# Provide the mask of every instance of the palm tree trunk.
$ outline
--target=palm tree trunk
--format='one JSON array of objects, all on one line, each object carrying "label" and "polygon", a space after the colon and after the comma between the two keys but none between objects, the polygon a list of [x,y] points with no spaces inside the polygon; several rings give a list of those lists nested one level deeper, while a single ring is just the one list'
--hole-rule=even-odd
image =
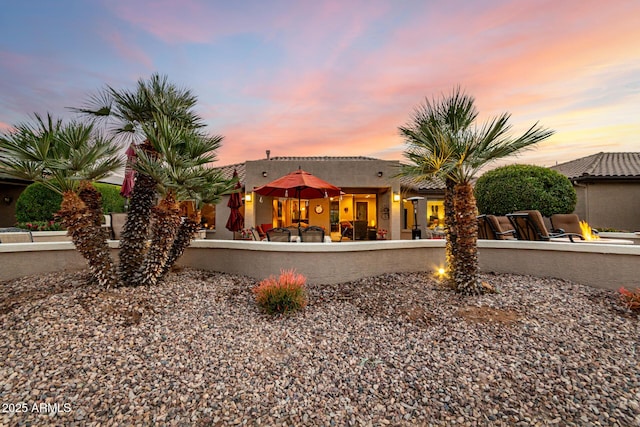
[{"label": "palm tree trunk", "polygon": [[104,237],[104,239],[108,239],[109,234],[107,229],[102,227],[103,213],[101,197],[101,193],[88,181],[83,181],[80,185],[78,195],[89,210],[93,223]]},{"label": "palm tree trunk", "polygon": [[[136,175],[127,213],[127,219],[123,228],[119,256],[119,277],[120,283],[126,286],[133,286],[136,281],[136,275],[144,261],[148,245],[149,228],[152,210],[156,197],[156,181],[148,175],[138,172]],[[139,147],[149,154],[157,153],[148,139]]]},{"label": "palm tree trunk", "polygon": [[134,285],[134,277],[144,261],[147,248],[147,241],[151,212],[156,194],[156,183],[150,176],[141,173],[137,173],[133,190],[131,196],[126,220],[121,237],[121,241],[119,257],[120,261],[119,266],[119,278],[121,283],[126,286],[130,286]]},{"label": "palm tree trunk", "polygon": [[454,205],[456,213],[456,224],[457,234],[456,241],[457,247],[454,253],[455,263],[454,261],[455,268],[453,272],[453,278],[458,292],[467,295],[478,295],[484,292],[478,275],[479,271],[478,267],[477,250],[477,232],[476,203],[471,183],[465,182],[456,185],[455,190]]},{"label": "palm tree trunk", "polygon": [[447,178],[444,199],[444,229],[446,242],[445,247],[446,264],[447,276],[451,282],[451,283],[455,288],[455,282],[453,282],[453,273],[456,269],[455,262],[456,262],[457,244],[457,231],[454,204],[455,186],[455,182]]},{"label": "palm tree trunk", "polygon": [[179,205],[171,193],[164,197],[159,204],[152,209],[152,239],[151,244],[144,261],[140,269],[134,278],[134,285],[155,285],[162,272],[172,246],[174,242],[181,219]]},{"label": "palm tree trunk", "polygon": [[165,277],[175,263],[182,255],[188,246],[189,246],[194,234],[200,227],[201,218],[200,211],[197,211],[190,216],[182,221],[179,227],[174,241],[168,256],[167,260],[164,265],[161,273],[159,279],[160,280]]},{"label": "palm tree trunk", "polygon": [[95,194],[90,191],[84,191],[83,196],[88,200],[88,204],[81,199],[79,195],[72,191],[64,192],[60,210],[58,214],[62,223],[67,229],[76,248],[88,262],[91,273],[97,280],[100,286],[109,287],[117,283],[109,248],[100,224],[95,223],[95,214],[89,206],[95,206],[96,200],[99,205],[99,193]]}]

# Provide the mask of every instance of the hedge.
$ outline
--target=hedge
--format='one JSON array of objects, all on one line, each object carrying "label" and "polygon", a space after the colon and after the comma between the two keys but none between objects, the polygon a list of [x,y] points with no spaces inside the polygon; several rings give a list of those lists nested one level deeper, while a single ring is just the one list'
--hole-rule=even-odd
[{"label": "hedge", "polygon": [[[46,222],[54,220],[54,214],[59,211],[62,199],[61,195],[47,188],[39,183],[32,183],[21,194],[16,202],[16,218],[19,223],[42,221]],[[94,183],[94,185],[101,194],[103,211],[106,214],[112,212],[125,212],[125,200],[120,194],[120,186],[110,184]]]},{"label": "hedge", "polygon": [[477,180],[474,191],[479,213],[484,214],[503,215],[521,210],[539,210],[543,216],[550,216],[557,213],[570,213],[574,211],[577,200],[576,192],[568,178],[557,172],[545,167],[529,165],[510,165],[497,168],[485,173]]}]

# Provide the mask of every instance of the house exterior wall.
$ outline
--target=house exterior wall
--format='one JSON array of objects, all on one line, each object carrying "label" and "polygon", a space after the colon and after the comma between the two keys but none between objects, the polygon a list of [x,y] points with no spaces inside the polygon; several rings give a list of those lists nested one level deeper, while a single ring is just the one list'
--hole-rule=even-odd
[{"label": "house exterior wall", "polygon": [[[16,204],[17,200],[22,192],[26,188],[26,184],[17,184],[0,182],[0,227],[10,227],[15,225],[17,221],[15,214]],[[5,202],[5,197],[10,199],[9,203]]]},{"label": "house exterior wall", "polygon": [[574,183],[578,196],[578,201],[575,212],[581,219],[585,219],[593,228],[613,228],[628,231],[640,231],[640,182],[608,181],[601,182]]},{"label": "house exterior wall", "polygon": [[[400,163],[396,161],[369,159],[341,159],[294,159],[288,160],[278,159],[246,161],[245,192],[252,195],[252,200],[245,202],[245,226],[249,227],[272,222],[272,204],[267,202],[267,197],[260,203],[260,196],[253,193],[252,189],[263,185],[300,168],[344,190],[348,193],[352,191],[369,191],[377,194],[377,211],[376,227],[389,230],[388,239],[400,239],[400,202],[393,202],[393,193],[400,194],[400,182],[395,176],[398,172]],[[315,199],[310,202],[310,223],[328,223],[329,215],[329,199]],[[317,204],[323,205],[324,210],[323,214],[316,214],[313,209]],[[215,238],[232,238],[232,233],[223,233]],[[384,209],[388,209],[389,215],[381,215]],[[219,211],[228,211],[226,208]]]}]

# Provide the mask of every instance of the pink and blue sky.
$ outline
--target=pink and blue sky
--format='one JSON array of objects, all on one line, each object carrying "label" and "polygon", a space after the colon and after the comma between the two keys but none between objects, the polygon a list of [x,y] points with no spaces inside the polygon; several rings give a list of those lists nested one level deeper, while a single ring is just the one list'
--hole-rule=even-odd
[{"label": "pink and blue sky", "polygon": [[508,161],[549,166],[601,151],[640,151],[640,0],[452,0],[246,1],[168,0],[28,0],[3,2],[0,17],[0,130],[9,130],[12,124],[28,121],[34,112],[66,118],[75,117],[67,108],[81,106],[89,96],[107,84],[117,88],[132,87],[139,78],[148,78],[154,71],[167,75],[172,82],[191,89],[199,96],[198,112],[205,118],[210,133],[225,135],[218,165],[263,158],[268,148],[273,156],[318,156],[359,155],[402,160],[403,142],[397,130],[425,98],[437,97],[458,85],[475,98],[481,122],[504,111],[511,113],[514,132],[521,132],[537,121],[557,133],[535,149]]}]

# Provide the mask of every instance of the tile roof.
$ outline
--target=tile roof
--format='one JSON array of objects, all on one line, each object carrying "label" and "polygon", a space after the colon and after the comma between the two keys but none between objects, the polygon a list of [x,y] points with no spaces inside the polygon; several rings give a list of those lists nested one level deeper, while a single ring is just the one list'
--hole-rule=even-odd
[{"label": "tile roof", "polygon": [[640,178],[640,152],[624,152],[620,153],[606,152],[602,152],[550,167],[554,170],[561,173],[571,179],[614,178]]},{"label": "tile roof", "polygon": [[381,160],[379,159],[363,156],[306,156],[300,157],[278,156],[270,157],[268,160],[281,161],[297,161],[301,160],[312,161],[334,161],[347,160],[351,161],[366,160]]},{"label": "tile roof", "polygon": [[[313,156],[305,157],[283,156],[278,156],[274,157],[270,157],[268,161],[337,161],[345,160],[350,161],[370,161],[379,159],[363,156]],[[400,177],[400,182],[402,187],[416,191],[443,191],[445,187],[444,181],[437,179],[423,181],[419,181],[411,177]],[[237,170],[241,183],[244,185],[246,174],[246,162],[218,167],[226,179],[231,179],[234,169]],[[268,160],[265,158],[262,160]]]},{"label": "tile roof", "polygon": [[[268,160],[273,161],[324,161],[347,160],[351,161],[370,160],[380,160],[375,158],[360,156],[311,156],[305,157],[283,156],[277,156],[271,157]],[[222,172],[224,178],[229,179],[233,176],[234,169],[237,170],[240,181],[244,186],[246,174],[246,163],[244,162],[219,167],[215,167]],[[262,160],[266,160],[268,159],[264,158]]]},{"label": "tile roof", "polygon": [[246,163],[238,163],[237,164],[233,164],[219,167],[215,168],[221,171],[222,175],[225,179],[232,179],[234,170],[237,171],[240,182],[244,185],[246,174]]},{"label": "tile roof", "polygon": [[435,178],[428,180],[421,181],[416,179],[415,177],[405,176],[400,176],[399,179],[402,187],[416,191],[420,192],[423,191],[434,191],[432,190],[444,191],[446,186],[444,182],[439,178]]}]

